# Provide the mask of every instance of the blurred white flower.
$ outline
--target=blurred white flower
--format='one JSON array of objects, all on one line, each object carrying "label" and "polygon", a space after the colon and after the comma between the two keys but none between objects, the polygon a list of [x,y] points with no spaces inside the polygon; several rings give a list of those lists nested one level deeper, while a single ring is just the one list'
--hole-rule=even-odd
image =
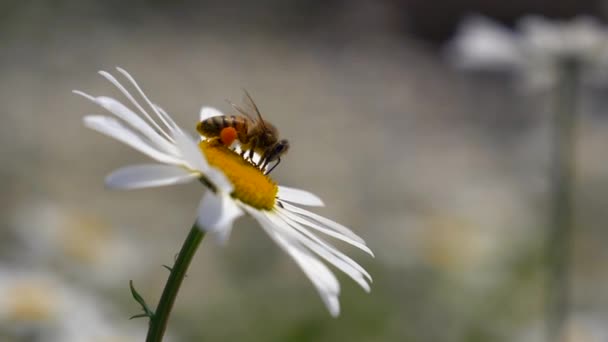
[{"label": "blurred white flower", "polygon": [[26,271],[22,269],[12,269],[5,266],[0,266],[0,336],[11,340],[22,341],[29,340],[55,342],[109,341],[142,341],[145,336],[145,331],[137,331],[125,326],[126,318],[118,314],[104,301],[69,285],[63,280],[47,272],[35,271]]},{"label": "blurred white flower", "polygon": [[[571,314],[567,321],[563,330],[563,334],[559,340],[571,342],[603,342],[608,341],[608,329],[605,323],[605,314],[600,312],[576,311]],[[546,322],[542,320],[531,322],[531,324],[515,334],[513,341],[524,342],[533,342],[543,340],[546,336]]]},{"label": "blurred white flower", "polygon": [[569,21],[550,21],[540,16],[527,16],[520,20],[515,30],[511,30],[484,17],[472,16],[464,21],[454,39],[448,46],[449,57],[455,66],[470,70],[515,72],[524,80],[525,85],[533,89],[544,89],[553,85],[556,81],[559,64],[566,60],[578,62],[583,68],[585,81],[596,83],[607,81],[605,69],[608,65],[608,30],[591,17],[578,17]]},{"label": "blurred white flower", "polygon": [[466,69],[497,70],[516,68],[522,67],[525,62],[521,53],[515,34],[506,28],[484,17],[475,16],[467,19],[463,22],[456,36],[449,46],[451,55],[456,66]]},{"label": "blurred white flower", "polygon": [[597,342],[608,341],[608,329],[605,323],[605,316],[601,314],[586,312],[577,312],[568,320],[564,335],[566,336],[565,340],[573,342]]},{"label": "blurred white flower", "polygon": [[6,246],[14,249],[13,254],[23,263],[51,266],[77,277],[82,280],[109,287],[124,283],[126,275],[133,275],[133,272],[142,271],[141,261],[146,258],[136,251],[136,241],[124,232],[118,231],[101,220],[73,209],[66,208],[54,203],[43,201],[36,202],[26,201],[24,205],[18,207],[14,214],[12,227],[17,238],[16,245]]},{"label": "blurred white flower", "polygon": [[[331,314],[336,317],[340,311],[338,298],[341,286],[335,276],[321,260],[326,261],[347,274],[365,290],[370,291],[371,276],[358,264],[329,243],[317,236],[313,231],[319,232],[350,244],[373,255],[363,240],[349,229],[337,223],[291,204],[322,206],[322,202],[317,196],[302,190],[279,186],[261,170],[235,152],[214,140],[195,140],[182,130],[164,110],[150,101],[132,77],[124,69],[116,68],[128,80],[144,102],[143,106],[109,73],[101,70],[100,74],[116,86],[138,111],[139,115],[115,99],[103,96],[95,97],[79,91],[74,92],[103,107],[123,122],[109,116],[89,115],[84,118],[85,126],[116,139],[147,155],[160,163],[131,166],[117,170],[107,177],[106,183],[110,188],[133,189],[178,184],[198,180],[210,190],[204,194],[199,207],[197,220],[199,227],[215,235],[221,241],[227,241],[234,220],[245,213],[255,218],[269,236],[294,259],[314,285]],[[201,119],[223,114],[215,109],[204,106],[201,111]],[[147,112],[152,111],[154,118]]]}]

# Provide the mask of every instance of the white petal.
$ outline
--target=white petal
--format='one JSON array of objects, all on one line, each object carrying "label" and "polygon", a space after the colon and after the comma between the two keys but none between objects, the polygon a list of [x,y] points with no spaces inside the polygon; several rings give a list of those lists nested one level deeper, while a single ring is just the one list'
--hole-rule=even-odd
[{"label": "white petal", "polygon": [[154,112],[165,125],[169,130],[172,133],[177,125],[174,121],[173,121],[171,117],[162,113],[158,110],[158,106],[152,103],[132,76],[126,71],[119,67],[115,68],[128,79],[138,91],[140,95],[153,110]]},{"label": "white petal", "polygon": [[340,304],[338,299],[337,296],[333,295],[327,295],[326,297],[322,296],[322,298],[332,317],[338,317],[340,314]]},{"label": "white petal", "polygon": [[290,217],[291,214],[282,209],[276,211],[276,215],[278,215],[282,221],[284,221],[290,228],[297,231],[308,239],[321,246],[329,252],[345,262],[362,274],[371,281],[373,281],[371,275],[357,263],[349,257],[340,251],[335,247],[329,243],[322,239],[321,239],[307,229],[302,225],[295,221]]},{"label": "white petal", "polygon": [[221,170],[215,167],[210,167],[205,173],[205,175],[210,182],[217,187],[217,190],[223,193],[228,194],[232,193],[234,188],[230,181]]},{"label": "white petal", "polygon": [[216,108],[205,106],[201,108],[199,116],[199,121],[203,121],[211,117],[218,116],[223,116],[224,114]]},{"label": "white petal", "polygon": [[350,244],[364,251],[372,256],[374,256],[373,252],[365,245],[365,241],[349,229],[335,222],[321,216],[281,201],[281,204],[285,210],[283,213],[295,221],[299,223],[314,229]]},{"label": "white petal", "polygon": [[173,139],[170,134],[157,123],[130,93],[126,89],[122,84],[115,79],[112,75],[105,71],[99,71],[98,73],[101,75],[117,87],[131,102],[148,120],[162,135],[170,141]]},{"label": "white petal", "polygon": [[365,277],[371,280],[371,276],[361,266],[329,244],[318,238],[313,234],[308,231],[302,226],[283,217],[275,216],[275,214],[267,214],[267,216],[277,227],[281,227],[284,233],[296,239],[303,245],[336,267],[349,276],[363,288],[366,292],[370,292],[371,288]]},{"label": "white petal", "polygon": [[146,164],[142,165],[136,165],[123,168],[116,170],[106,177],[106,185],[111,188],[124,189],[133,189],[171,185],[185,183],[189,182],[198,177],[198,174],[193,174],[180,167],[170,165],[154,164]]},{"label": "white petal", "polygon": [[163,108],[156,104],[154,104],[154,106],[159,113],[164,117],[165,117],[168,122],[172,125],[173,130],[183,132],[183,131],[171,117]]},{"label": "white petal", "polygon": [[195,140],[185,133],[174,131],[174,136],[175,142],[184,159],[192,169],[205,173],[209,169],[209,165],[203,155],[203,154]]},{"label": "white petal", "polygon": [[243,212],[232,199],[228,194],[218,193],[214,193],[211,191],[207,191],[204,195],[199,206],[197,222],[200,228],[201,229],[209,232],[216,233],[221,242],[225,242],[229,236],[232,226],[234,220],[243,214]]},{"label": "white petal", "polygon": [[184,161],[167,154],[164,152],[159,150],[143,140],[138,136],[115,119],[110,117],[90,115],[83,118],[85,126],[122,142],[143,153],[160,162],[170,164],[179,165],[183,165]]},{"label": "white petal", "polygon": [[286,240],[281,241],[278,236],[275,240],[280,245],[285,244],[284,248],[295,260],[316,288],[322,300],[333,317],[339,316],[340,312],[340,306],[338,298],[340,291],[340,286],[334,275],[327,266],[322,263],[309,253],[298,247],[292,244],[288,244]]},{"label": "white petal", "polygon": [[288,187],[284,186],[279,186],[278,191],[278,199],[298,204],[310,206],[324,206],[323,201],[317,196],[307,191]]},{"label": "white petal", "polygon": [[334,274],[322,263],[299,243],[279,232],[274,224],[263,214],[254,209],[247,211],[256,219],[271,238],[286,252],[292,257],[311,281],[319,293],[322,300],[333,317],[337,317],[340,312],[340,308],[338,298],[340,291],[340,286]]},{"label": "white petal", "polygon": [[159,147],[172,154],[177,154],[175,146],[165,139],[159,134],[145,121],[122,103],[112,98],[103,96],[94,97],[83,92],[75,90],[74,93],[82,96],[88,99],[104,108],[129,124],[149,139]]}]

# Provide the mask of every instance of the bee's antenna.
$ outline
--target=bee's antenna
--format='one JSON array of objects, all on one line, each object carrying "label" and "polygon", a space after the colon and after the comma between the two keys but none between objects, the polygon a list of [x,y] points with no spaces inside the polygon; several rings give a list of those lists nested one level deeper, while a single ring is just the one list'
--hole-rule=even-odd
[{"label": "bee's antenna", "polygon": [[267,130],[266,125],[265,127],[264,121],[260,112],[257,106],[250,95],[245,88],[242,88],[243,91],[247,97],[249,101],[252,105],[257,115],[260,120],[262,127],[263,125],[264,130]]}]

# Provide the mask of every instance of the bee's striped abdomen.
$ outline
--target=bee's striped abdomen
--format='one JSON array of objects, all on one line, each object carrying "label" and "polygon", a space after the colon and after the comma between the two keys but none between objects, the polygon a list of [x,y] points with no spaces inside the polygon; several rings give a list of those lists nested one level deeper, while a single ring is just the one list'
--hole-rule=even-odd
[{"label": "bee's striped abdomen", "polygon": [[219,136],[222,130],[227,127],[233,127],[237,132],[240,140],[243,141],[243,138],[246,136],[248,127],[247,119],[242,117],[232,115],[230,116],[215,116],[204,120],[198,123],[197,128],[198,132],[202,135],[209,137],[214,137]]}]

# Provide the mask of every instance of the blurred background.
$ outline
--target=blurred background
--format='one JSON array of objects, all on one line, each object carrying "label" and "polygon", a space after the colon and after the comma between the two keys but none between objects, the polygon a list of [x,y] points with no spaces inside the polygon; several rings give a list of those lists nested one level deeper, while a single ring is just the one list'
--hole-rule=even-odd
[{"label": "blurred background", "polygon": [[[169,341],[542,341],[545,316],[545,271],[542,260],[549,204],[550,116],[545,97],[522,91],[508,74],[471,74],[454,69],[445,48],[466,15],[481,14],[510,27],[528,13],[566,20],[582,13],[603,19],[608,8],[606,1],[499,1],[457,0],[438,2],[417,0],[241,1],[144,0],[132,1],[0,1],[0,325],[1,341],[143,341],[148,322],[127,319],[141,310],[128,291],[129,279],[152,306],[157,302],[168,274],[162,265],[171,264],[194,219],[202,187],[182,186],[126,192],[104,190],[103,177],[120,166],[147,161],[145,156],[83,127],[81,118],[86,114],[104,114],[100,108],[71,93],[72,89],[124,99],[96,71],[124,67],[154,100],[194,134],[198,111],[203,104],[229,110],[226,98],[238,103],[246,87],[267,119],[292,143],[290,153],[272,174],[281,184],[306,189],[321,196],[327,205],[320,213],[352,228],[369,243],[377,258],[341,246],[375,277],[370,295],[340,273],[342,316],[332,320],[311,284],[294,262],[280,251],[251,219],[241,218],[225,248],[205,240],[191,265],[169,325]],[[605,88],[583,93],[578,129],[575,192],[575,232],[572,237],[571,302],[566,327],[567,341],[608,341],[608,266],[608,232],[603,225],[608,218],[607,104]]]}]

